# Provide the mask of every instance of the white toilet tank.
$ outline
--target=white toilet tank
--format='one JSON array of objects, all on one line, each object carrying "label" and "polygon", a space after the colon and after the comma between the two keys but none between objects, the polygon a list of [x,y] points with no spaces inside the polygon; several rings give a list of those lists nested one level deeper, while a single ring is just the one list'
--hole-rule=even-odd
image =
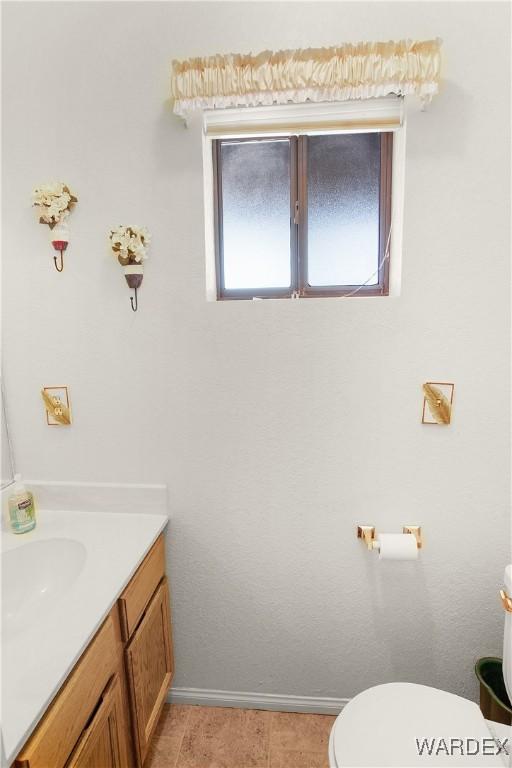
[{"label": "white toilet tank", "polygon": [[[504,639],[503,652],[503,673],[505,684],[509,699],[512,703],[512,612],[505,610],[505,617]],[[505,591],[509,598],[512,598],[512,565],[508,565],[505,570],[504,582],[505,586]]]}]

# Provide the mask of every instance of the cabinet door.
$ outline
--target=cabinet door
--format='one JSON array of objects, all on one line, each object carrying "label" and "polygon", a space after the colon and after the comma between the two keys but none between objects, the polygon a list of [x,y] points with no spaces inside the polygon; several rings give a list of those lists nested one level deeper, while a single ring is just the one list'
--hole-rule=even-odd
[{"label": "cabinet door", "polygon": [[[123,703],[125,699],[123,659],[117,606],[111,612],[85,651],[28,741],[22,749],[13,765],[17,768],[63,768],[68,765],[71,753],[76,755],[76,744],[85,744],[85,737],[101,711],[105,710],[105,699],[109,700],[109,691],[115,687],[112,681],[117,679]],[[124,737],[121,746],[121,766],[125,765],[130,741],[126,723],[127,718],[123,708],[117,710],[118,704],[116,700],[116,717]]]},{"label": "cabinet door", "polygon": [[123,705],[120,685],[118,677],[114,676],[103,693],[97,709],[91,721],[84,731],[65,768],[124,768],[128,765],[125,747],[124,719],[122,715],[122,709]]},{"label": "cabinet door", "polygon": [[141,767],[147,754],[150,740],[158,721],[173,676],[173,663],[167,578],[163,578],[148,606],[140,624],[126,650],[126,662],[131,702],[134,736],[138,763]]}]

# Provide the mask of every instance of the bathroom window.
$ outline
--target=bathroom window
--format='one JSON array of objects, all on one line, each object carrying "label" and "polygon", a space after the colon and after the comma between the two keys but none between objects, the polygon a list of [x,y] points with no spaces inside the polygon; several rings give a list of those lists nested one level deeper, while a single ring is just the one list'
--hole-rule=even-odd
[{"label": "bathroom window", "polygon": [[390,241],[393,133],[383,131],[328,134],[221,138],[212,141],[215,248],[217,299],[228,299],[351,296],[387,296],[389,291],[389,250]]}]

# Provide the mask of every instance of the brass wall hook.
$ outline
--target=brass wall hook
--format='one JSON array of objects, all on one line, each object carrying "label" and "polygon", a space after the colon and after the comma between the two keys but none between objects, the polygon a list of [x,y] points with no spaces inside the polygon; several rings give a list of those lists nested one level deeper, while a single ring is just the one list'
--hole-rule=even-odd
[{"label": "brass wall hook", "polygon": [[375,526],[361,525],[363,526],[357,526],[357,538],[362,539],[368,550],[372,550],[375,538]]}]

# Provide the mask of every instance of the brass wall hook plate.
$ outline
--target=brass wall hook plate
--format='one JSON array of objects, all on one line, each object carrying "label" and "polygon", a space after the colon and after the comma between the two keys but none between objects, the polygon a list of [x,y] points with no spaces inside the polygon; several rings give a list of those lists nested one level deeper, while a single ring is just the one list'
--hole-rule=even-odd
[{"label": "brass wall hook plate", "polygon": [[503,589],[499,593],[501,598],[504,610],[508,612],[512,613],[512,598],[508,596],[507,592]]},{"label": "brass wall hook plate", "polygon": [[41,390],[41,394],[46,410],[47,425],[51,426],[65,426],[70,425],[72,421],[69,395],[67,386],[54,386],[50,387],[45,387]]},{"label": "brass wall hook plate", "polygon": [[446,425],[450,425],[454,390],[454,384],[446,382],[425,382],[422,387],[424,396],[423,404],[422,419],[422,424]]}]

